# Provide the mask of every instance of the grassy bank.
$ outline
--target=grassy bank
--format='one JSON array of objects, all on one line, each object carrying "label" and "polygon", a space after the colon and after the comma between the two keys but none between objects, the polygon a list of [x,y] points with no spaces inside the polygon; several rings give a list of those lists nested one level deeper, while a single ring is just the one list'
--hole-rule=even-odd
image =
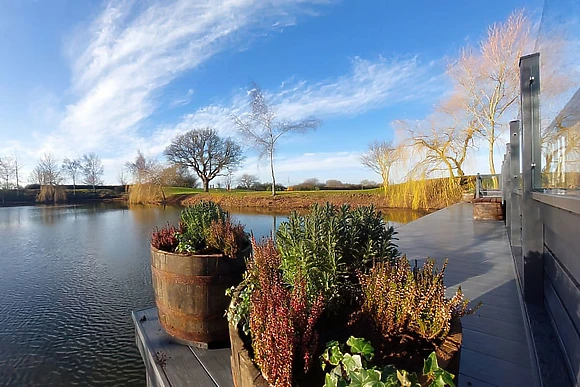
[{"label": "grassy bank", "polygon": [[443,208],[461,201],[463,192],[469,190],[472,184],[469,180],[446,179],[430,179],[415,181],[392,185],[386,189],[354,190],[281,191],[273,198],[270,193],[265,191],[261,192],[240,190],[213,190],[207,193],[200,189],[176,188],[169,188],[165,190],[169,203],[188,205],[203,200],[212,200],[226,207],[264,209],[285,211],[308,208],[315,203],[349,204],[354,206],[371,205],[381,209],[392,208],[423,210],[433,210]]}]

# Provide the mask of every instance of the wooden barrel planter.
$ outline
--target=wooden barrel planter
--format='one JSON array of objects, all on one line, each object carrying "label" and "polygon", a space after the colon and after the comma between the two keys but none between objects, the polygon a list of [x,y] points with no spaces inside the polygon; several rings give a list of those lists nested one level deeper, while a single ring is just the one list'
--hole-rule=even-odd
[{"label": "wooden barrel planter", "polygon": [[473,220],[504,220],[504,214],[501,197],[484,197],[482,198],[475,199],[472,201],[473,205]]},{"label": "wooden barrel planter", "polygon": [[[233,381],[235,387],[268,387],[269,385],[262,375],[260,370],[253,361],[246,347],[237,327],[229,325],[229,331],[231,347],[231,365]],[[438,363],[440,367],[455,375],[455,384],[458,385],[459,372],[462,338],[462,325],[460,319],[453,319],[451,325],[450,330],[448,335],[436,351],[437,355]],[[423,370],[415,370],[419,376]],[[427,380],[418,380],[423,383]],[[319,365],[316,361],[314,365]]]},{"label": "wooden barrel planter", "polygon": [[236,259],[228,258],[222,254],[202,255],[191,255],[171,253],[159,250],[151,246],[151,265],[153,285],[160,323],[164,330],[177,341],[204,348],[228,343],[228,323],[224,314],[231,299],[225,295],[226,289],[239,283],[245,268],[245,258],[249,255],[251,250],[250,246],[238,254]]}]

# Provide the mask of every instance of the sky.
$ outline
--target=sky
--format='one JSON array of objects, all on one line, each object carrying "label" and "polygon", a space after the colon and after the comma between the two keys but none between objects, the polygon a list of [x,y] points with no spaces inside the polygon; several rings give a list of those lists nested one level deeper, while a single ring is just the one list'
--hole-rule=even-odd
[{"label": "sky", "polygon": [[[56,159],[75,158],[89,152],[97,153],[105,165],[105,183],[114,184],[125,162],[134,158],[138,150],[163,162],[163,150],[177,134],[205,126],[215,127],[221,135],[240,139],[230,114],[243,114],[248,108],[247,90],[252,81],[259,84],[280,116],[297,119],[315,116],[324,122],[315,132],[284,137],[276,153],[276,176],[280,184],[296,184],[308,178],[356,183],[364,179],[380,181],[380,177],[361,165],[358,159],[372,141],[393,139],[393,121],[399,119],[420,119],[426,116],[440,97],[452,89],[444,73],[446,64],[467,44],[477,44],[492,23],[504,21],[515,10],[525,8],[531,18],[540,20],[544,3],[538,0],[416,1],[393,2],[374,0],[148,0],[144,1],[0,0],[0,156],[17,155],[27,175],[43,154],[52,153]],[[237,174],[250,173],[269,181],[268,164],[247,148],[246,159]],[[471,172],[488,172],[487,164],[474,162],[466,168]]]}]

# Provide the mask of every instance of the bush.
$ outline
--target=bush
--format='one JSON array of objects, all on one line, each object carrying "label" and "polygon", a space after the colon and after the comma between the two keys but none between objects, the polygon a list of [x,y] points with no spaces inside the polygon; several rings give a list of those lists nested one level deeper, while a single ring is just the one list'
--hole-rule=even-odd
[{"label": "bush", "polygon": [[284,285],[280,269],[281,257],[272,240],[268,239],[263,244],[258,244],[253,240],[254,259],[249,266],[249,270],[256,281],[256,289],[251,293],[249,320],[255,361],[270,385],[281,386],[292,386],[293,370],[303,370],[307,372],[311,365],[318,345],[318,335],[314,328],[323,311],[323,299],[322,294],[310,307],[307,301],[305,277],[294,277],[293,290]]},{"label": "bush", "polygon": [[178,241],[176,235],[178,231],[175,227],[171,226],[169,223],[161,229],[156,228],[156,230],[152,235],[151,239],[151,243],[155,248],[163,251],[172,252],[174,251],[178,244]]},{"label": "bush", "polygon": [[67,196],[65,190],[63,186],[42,185],[38,194],[36,201],[39,203],[57,203],[66,202]]},{"label": "bush", "polygon": [[381,337],[388,338],[410,333],[430,341],[443,338],[448,334],[452,319],[461,317],[475,311],[468,308],[460,287],[454,296],[448,300],[445,296],[444,274],[447,262],[439,270],[435,268],[433,260],[428,260],[420,269],[416,264],[412,270],[406,256],[397,259],[396,263],[383,262],[374,266],[368,274],[359,274],[363,300],[361,312],[369,316],[375,328],[380,331]]},{"label": "bush", "polygon": [[168,225],[160,230],[158,228],[152,235],[151,242],[153,246],[164,251],[192,254],[219,252],[232,258],[237,257],[238,252],[249,245],[249,238],[241,224],[232,222],[228,214],[216,203],[209,201],[201,201],[183,210],[180,215],[179,229]]},{"label": "bush", "polygon": [[342,296],[350,297],[353,287],[353,283],[357,283],[356,271],[366,272],[374,263],[392,260],[399,254],[393,241],[395,233],[394,229],[383,221],[381,212],[377,212],[372,206],[352,209],[347,205],[339,207],[327,203],[326,205],[313,205],[310,212],[303,216],[294,211],[287,221],[281,224],[276,234],[276,242],[282,258],[281,266],[286,284],[293,284],[297,275],[306,275],[310,302],[322,292],[326,300],[331,303],[339,302]]},{"label": "bush", "polygon": [[179,244],[176,251],[179,252],[193,253],[207,247],[206,240],[209,235],[211,223],[215,221],[224,222],[226,218],[226,214],[219,205],[211,201],[199,201],[192,206],[186,208],[181,212],[180,219],[181,232],[178,236]]}]

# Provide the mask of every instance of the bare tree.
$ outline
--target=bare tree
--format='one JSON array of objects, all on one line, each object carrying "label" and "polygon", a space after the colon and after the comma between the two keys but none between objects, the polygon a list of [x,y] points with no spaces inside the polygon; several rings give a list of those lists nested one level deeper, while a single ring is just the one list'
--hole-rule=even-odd
[{"label": "bare tree", "polygon": [[158,167],[158,163],[155,159],[146,157],[139,149],[135,158],[135,161],[131,162],[126,162],[125,165],[131,174],[133,178],[133,182],[137,184],[145,183],[150,181],[151,177],[151,173]]},{"label": "bare tree", "polygon": [[73,183],[73,194],[76,195],[76,182],[78,177],[82,171],[82,165],[81,160],[77,159],[71,160],[65,157],[62,164],[62,169],[65,175],[72,179]]},{"label": "bare tree", "polygon": [[222,173],[229,167],[234,167],[240,164],[243,159],[242,148],[230,138],[222,138],[218,135],[216,130],[208,127],[203,129],[195,129],[180,135],[173,139],[171,143],[164,152],[168,160],[172,163],[193,169],[202,181],[205,193],[209,191],[209,182]]},{"label": "bare tree", "polygon": [[279,139],[286,134],[294,132],[299,133],[304,133],[319,127],[321,123],[318,119],[312,118],[299,121],[293,121],[279,120],[275,111],[266,101],[265,95],[257,84],[253,82],[249,94],[250,98],[251,112],[245,120],[233,114],[233,118],[242,136],[248,140],[253,148],[257,150],[260,158],[268,157],[270,165],[272,180],[272,195],[276,195],[276,182],[274,168],[274,160],[277,144]]},{"label": "bare tree", "polygon": [[421,157],[420,163],[425,167],[427,173],[440,170],[446,171],[450,177],[464,176],[463,165],[467,158],[469,150],[473,148],[476,122],[461,108],[456,104],[456,100],[450,99],[439,106],[436,112],[428,117],[425,121],[415,122],[404,120],[395,121],[394,126],[409,134],[408,142],[411,149]]},{"label": "bare tree", "polygon": [[84,154],[81,162],[82,166],[83,175],[84,175],[83,183],[92,186],[94,192],[96,192],[96,186],[103,184],[102,177],[104,173],[104,168],[100,159],[97,154],[94,153]]},{"label": "bare tree", "polygon": [[33,170],[30,176],[30,181],[37,184],[42,185],[59,185],[62,181],[61,170],[57,163],[52,154],[49,153],[42,156],[37,165]]},{"label": "bare tree", "polygon": [[367,151],[361,155],[360,162],[377,173],[382,177],[385,191],[390,183],[390,175],[392,166],[399,160],[399,149],[393,146],[392,141],[376,141],[370,144]]},{"label": "bare tree", "polygon": [[117,175],[117,179],[118,183],[122,186],[126,186],[128,183],[126,173],[126,169],[124,168],[120,168],[118,171]]},{"label": "bare tree", "polygon": [[455,86],[456,92],[462,95],[463,107],[473,117],[475,125],[474,129],[477,136],[487,142],[488,146],[489,169],[492,174],[496,173],[494,161],[494,148],[498,139],[505,130],[509,119],[505,116],[515,111],[519,95],[519,59],[530,45],[531,37],[529,33],[530,25],[523,12],[519,11],[512,14],[505,23],[495,23],[488,29],[487,38],[481,42],[478,51],[468,47],[461,51],[459,59],[448,66],[447,73],[451,78]]},{"label": "bare tree", "polygon": [[234,180],[234,174],[236,170],[236,168],[234,167],[227,167],[224,176],[224,182],[226,186],[227,191],[231,191],[231,187]]},{"label": "bare tree", "polygon": [[374,187],[379,185],[374,181],[368,180],[369,179],[364,179],[360,181],[361,189],[365,190],[365,187]]},{"label": "bare tree", "polygon": [[259,180],[257,176],[252,174],[244,174],[238,178],[238,182],[240,186],[246,189],[250,189],[254,187],[255,185],[259,183]]},{"label": "bare tree", "polygon": [[14,165],[14,161],[11,157],[7,156],[5,157],[0,157],[0,187],[7,190],[11,188],[11,181],[14,174],[15,169]]}]

